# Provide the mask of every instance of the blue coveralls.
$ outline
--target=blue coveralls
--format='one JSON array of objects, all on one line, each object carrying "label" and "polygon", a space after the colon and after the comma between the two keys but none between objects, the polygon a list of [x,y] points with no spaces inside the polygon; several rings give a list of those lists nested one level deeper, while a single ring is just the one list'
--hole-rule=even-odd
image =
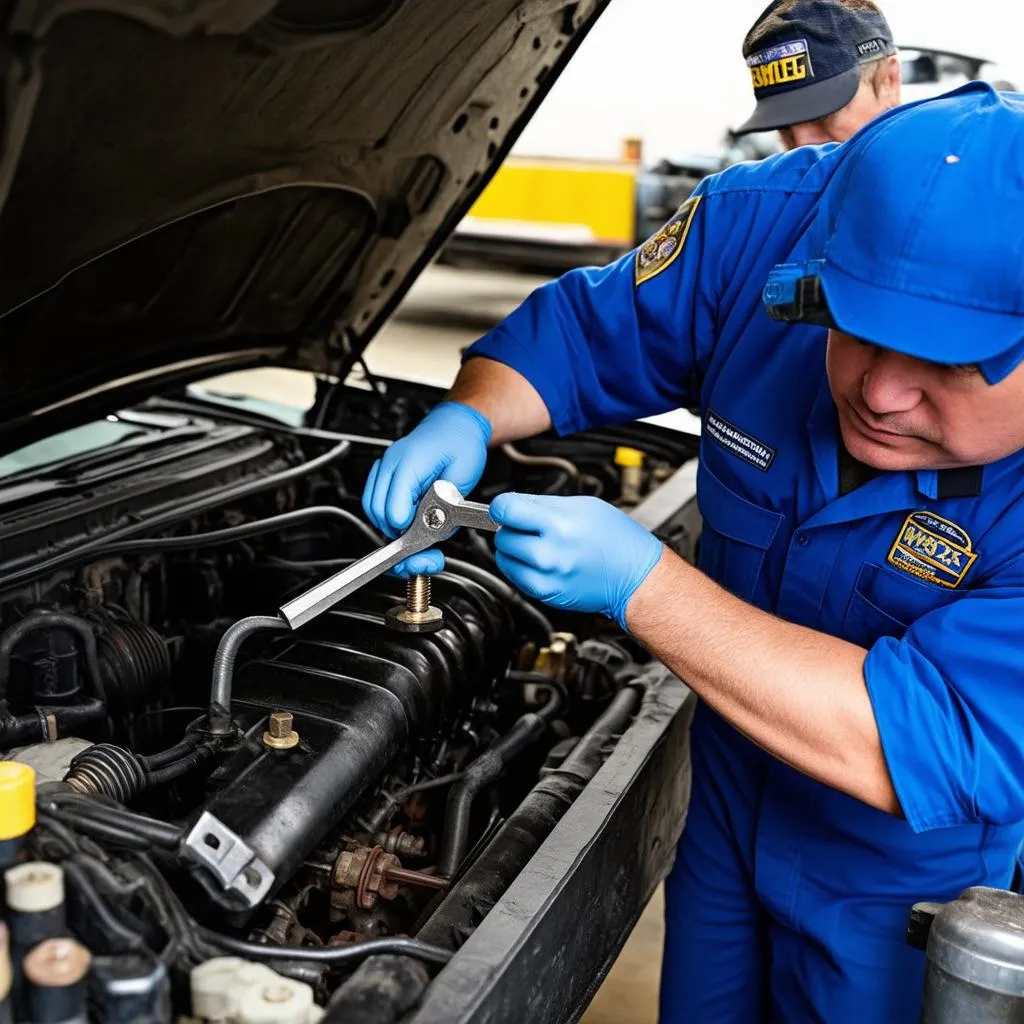
[{"label": "blue coveralls", "polygon": [[538,389],[560,434],[696,405],[704,417],[697,495],[704,522],[699,565],[732,593],[786,619],[869,648],[865,676],[889,769],[905,818],[890,816],[800,774],[755,747],[707,707],[700,707],[693,725],[694,787],[688,821],[667,887],[667,933],[662,996],[662,1024],[714,1024],[768,1020],[910,1024],[917,1019],[925,957],[903,943],[908,909],[917,899],[951,900],[970,884],[1008,885],[1024,819],[1024,538],[1022,453],[977,470],[884,473],[840,495],[838,421],[824,370],[826,331],[820,327],[775,322],[764,313],[760,295],[772,265],[815,257],[808,236],[818,200],[843,157],[843,146],[801,149],[757,164],[739,165],[705,181],[672,230],[608,268],[575,271],[544,287],[469,351],[514,367]]}]

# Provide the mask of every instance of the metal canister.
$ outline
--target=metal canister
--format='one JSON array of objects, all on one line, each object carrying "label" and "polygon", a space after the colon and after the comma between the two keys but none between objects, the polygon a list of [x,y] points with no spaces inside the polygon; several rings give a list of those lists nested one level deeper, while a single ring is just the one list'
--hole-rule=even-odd
[{"label": "metal canister", "polygon": [[1024,897],[1012,892],[985,887],[973,887],[964,891],[958,899],[946,904],[919,904],[914,908],[908,942],[926,948],[927,964],[921,1024],[1024,1024]]}]

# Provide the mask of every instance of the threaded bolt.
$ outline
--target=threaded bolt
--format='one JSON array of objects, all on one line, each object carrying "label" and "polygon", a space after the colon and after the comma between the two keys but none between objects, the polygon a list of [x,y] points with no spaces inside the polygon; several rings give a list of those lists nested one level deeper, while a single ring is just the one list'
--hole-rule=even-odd
[{"label": "threaded bolt", "polygon": [[431,632],[442,627],[443,618],[441,610],[431,605],[431,579],[429,575],[413,575],[407,580],[405,603],[389,610],[385,619],[391,628],[408,632]]},{"label": "threaded bolt", "polygon": [[411,613],[422,614],[429,610],[431,597],[431,581],[429,575],[414,575],[409,578],[407,582],[406,609]]}]

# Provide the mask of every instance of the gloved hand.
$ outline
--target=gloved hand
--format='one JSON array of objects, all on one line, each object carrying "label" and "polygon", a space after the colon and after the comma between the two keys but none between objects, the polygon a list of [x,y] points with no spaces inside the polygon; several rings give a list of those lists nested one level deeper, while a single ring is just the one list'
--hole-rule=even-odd
[{"label": "gloved hand", "polygon": [[[419,502],[425,492],[434,481],[441,479],[452,482],[464,496],[477,484],[484,470],[492,427],[486,417],[463,403],[446,402],[437,406],[405,437],[394,443],[372,468],[365,487],[362,502],[364,511],[372,523],[389,538],[395,538],[410,525]],[[398,576],[440,572],[444,563],[441,551],[433,549],[410,557],[391,570]]]},{"label": "gloved hand", "polygon": [[502,572],[523,592],[557,608],[599,613],[616,620],[625,630],[625,613],[631,597],[660,559],[663,549],[662,542],[616,507],[594,497],[563,497],[505,493],[494,499],[489,512],[500,527],[496,535],[497,563]]}]

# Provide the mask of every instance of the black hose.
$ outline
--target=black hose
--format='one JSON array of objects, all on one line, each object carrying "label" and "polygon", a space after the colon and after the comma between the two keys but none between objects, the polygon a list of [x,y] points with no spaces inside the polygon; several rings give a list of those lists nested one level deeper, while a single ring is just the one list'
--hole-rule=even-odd
[{"label": "black hose", "polygon": [[0,701],[5,698],[9,681],[12,653],[19,642],[36,630],[46,628],[62,628],[77,635],[82,642],[86,665],[92,686],[93,695],[104,704],[106,699],[98,661],[96,637],[90,624],[75,615],[59,611],[39,610],[28,613],[24,618],[7,629],[0,640]]},{"label": "black hose", "polygon": [[[84,905],[84,911],[100,925],[105,938],[113,937],[119,947],[113,951],[121,953],[147,949],[145,940],[141,935],[129,928],[117,918],[87,875],[86,871],[74,860],[69,859],[62,862],[61,866],[73,889]],[[90,930],[96,925],[90,921]]]},{"label": "black hose", "polygon": [[149,843],[167,849],[176,850],[183,838],[183,830],[173,825],[117,806],[100,799],[70,792],[49,792],[42,798],[50,808],[50,812],[60,819],[70,813],[78,821],[94,821],[132,831],[135,836],[143,838]]},{"label": "black hose", "polygon": [[497,593],[501,601],[512,606],[514,616],[526,621],[530,628],[525,631],[543,644],[547,644],[554,629],[550,620],[540,611],[511,586],[494,574],[471,563],[445,556],[446,565],[458,573],[467,577],[480,585]]},{"label": "black hose", "polygon": [[147,774],[178,760],[191,752],[203,742],[203,736],[197,733],[190,733],[174,746],[150,755],[136,755],[136,759],[142,768]]},{"label": "black hose", "polygon": [[322,518],[331,518],[355,527],[375,545],[385,543],[380,535],[353,513],[336,506],[311,506],[223,529],[187,535],[156,538],[142,538],[115,543],[102,548],[94,553],[94,557],[163,551],[195,549],[223,545],[251,537],[288,528],[313,519]]},{"label": "black hose", "polygon": [[346,1024],[395,1024],[419,1002],[429,983],[429,975],[423,964],[408,957],[384,955],[369,958],[335,991],[328,1004],[324,1022],[337,1021]]},{"label": "black hose", "polygon": [[336,966],[342,966],[377,954],[393,954],[401,956],[410,956],[425,962],[443,965],[454,956],[451,951],[415,939],[395,937],[379,938],[336,947],[321,948],[269,945],[249,942],[201,928],[198,932],[206,942],[223,950],[258,961],[288,960],[318,962]]},{"label": "black hose", "polygon": [[230,733],[232,728],[230,714],[233,675],[236,658],[240,648],[244,641],[255,632],[266,629],[287,631],[289,627],[283,619],[277,616],[252,616],[237,621],[224,633],[217,648],[212,671],[212,685],[207,724],[208,731],[215,736],[222,736]]},{"label": "black hose", "polygon": [[52,742],[47,718],[52,717],[57,737],[75,735],[106,723],[106,709],[98,699],[91,699],[79,704],[63,706],[40,706],[19,715],[6,715],[0,718],[0,750],[40,742]]},{"label": "black hose", "polygon": [[451,888],[437,909],[417,933],[421,940],[454,949],[461,945],[525,866],[605,761],[609,741],[626,729],[640,699],[640,689],[629,687],[620,691],[562,764],[538,782],[519,806],[501,826],[483,852],[469,868],[457,885]]},{"label": "black hose", "polygon": [[352,445],[345,439],[325,453],[302,464],[200,497],[192,501],[179,504],[161,513],[128,524],[107,534],[43,561],[34,563],[0,577],[0,592],[10,591],[36,579],[92,559],[96,552],[119,542],[159,528],[173,522],[179,522],[195,515],[284,485],[320,470],[345,455]]},{"label": "black hose", "polygon": [[471,812],[474,799],[481,790],[499,777],[510,760],[543,735],[547,727],[547,720],[539,714],[527,713],[519,718],[508,732],[467,767],[462,773],[463,777],[450,791],[447,800],[445,825],[437,867],[438,874],[445,878],[453,877],[464,859],[468,845]]},{"label": "black hose", "polygon": [[569,696],[567,688],[560,680],[554,679],[538,672],[515,670],[510,670],[507,674],[507,680],[520,684],[546,688],[550,695],[545,703],[536,713],[547,721],[553,720],[569,706]]},{"label": "black hose", "polygon": [[212,757],[216,750],[216,745],[207,743],[200,746],[179,760],[146,773],[147,787],[154,787],[168,783],[184,776]]},{"label": "black hose", "polygon": [[59,819],[76,830],[127,848],[142,851],[150,849],[152,844],[148,839],[129,829],[90,817],[84,817],[61,809],[52,813],[59,814]]}]

